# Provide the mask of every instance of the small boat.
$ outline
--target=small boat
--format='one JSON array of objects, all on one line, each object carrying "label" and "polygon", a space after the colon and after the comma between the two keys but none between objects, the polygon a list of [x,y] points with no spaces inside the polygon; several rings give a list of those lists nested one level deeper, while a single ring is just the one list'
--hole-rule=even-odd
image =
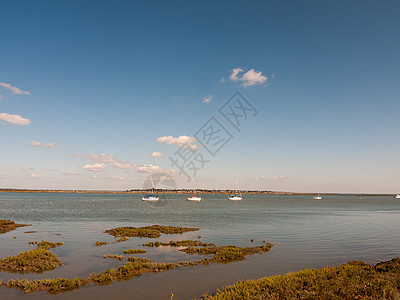
[{"label": "small boat", "polygon": [[[243,200],[241,193],[240,192],[238,196],[236,193],[228,197],[228,200],[235,201],[239,201]],[[235,182],[235,192],[239,191],[238,190],[237,183],[237,179]]]},{"label": "small boat", "polygon": [[197,186],[196,181],[193,179],[195,186],[194,194],[186,199],[189,201],[193,201],[198,202],[202,201],[202,200],[201,196],[196,194]]},{"label": "small boat", "polygon": [[152,194],[148,195],[146,195],[142,197],[142,201],[150,201],[150,202],[154,201],[158,201],[159,199],[159,197],[157,197]]},{"label": "small boat", "polygon": [[399,199],[400,199],[400,194],[398,194],[394,196],[394,198]]},{"label": "small boat", "polygon": [[154,202],[159,200],[159,197],[154,195],[154,185],[153,178],[150,176],[152,184],[152,193],[147,195],[145,195],[142,197],[142,201]]},{"label": "small boat", "polygon": [[318,195],[313,197],[314,200],[320,200],[323,198],[320,196],[319,187],[318,185]]}]

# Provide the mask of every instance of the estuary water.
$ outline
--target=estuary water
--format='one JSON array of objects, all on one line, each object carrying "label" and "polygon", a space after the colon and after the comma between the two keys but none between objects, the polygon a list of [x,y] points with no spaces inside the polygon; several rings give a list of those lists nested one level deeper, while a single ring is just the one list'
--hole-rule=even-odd
[{"label": "estuary water", "polygon": [[[350,195],[324,196],[322,200],[313,200],[311,196],[267,195],[244,195],[243,201],[227,201],[227,195],[204,195],[201,203],[188,202],[185,195],[164,195],[164,201],[152,204],[141,201],[141,195],[128,194],[26,193],[0,193],[0,219],[9,219],[19,223],[32,225],[0,235],[0,258],[35,248],[27,242],[45,240],[55,242],[64,242],[64,246],[52,250],[65,263],[62,267],[39,274],[24,274],[0,272],[0,280],[4,281],[13,278],[46,278],[87,276],[93,272],[100,272],[125,264],[114,259],[103,259],[104,254],[121,254],[125,248],[143,248],[142,244],[152,241],[164,241],[199,238],[204,242],[211,242],[220,245],[233,245],[244,246],[261,245],[263,241],[272,242],[275,246],[266,254],[251,256],[240,262],[183,268],[155,274],[147,274],[127,280],[115,281],[107,285],[90,285],[77,290],[51,296],[44,292],[24,295],[20,290],[0,288],[0,299],[71,299],[75,298],[96,299],[170,299],[172,293],[175,299],[188,299],[201,296],[207,292],[212,293],[226,285],[234,283],[238,280],[253,279],[308,268],[335,265],[353,260],[361,260],[371,264],[400,256],[400,200],[389,196],[358,196]],[[115,241],[114,237],[103,232],[107,229],[123,226],[145,226],[153,224],[198,227],[199,231],[185,233],[181,235],[162,235],[159,239],[131,238],[126,242],[110,244],[99,247],[94,246],[96,241]],[[140,255],[158,262],[169,262],[199,259],[169,247],[147,248],[148,253]]]}]

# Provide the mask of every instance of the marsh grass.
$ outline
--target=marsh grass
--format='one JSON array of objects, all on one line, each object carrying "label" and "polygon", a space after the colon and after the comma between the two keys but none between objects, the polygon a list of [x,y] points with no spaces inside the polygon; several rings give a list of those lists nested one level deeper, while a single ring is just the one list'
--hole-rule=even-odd
[{"label": "marsh grass", "polygon": [[0,234],[2,234],[8,232],[12,230],[14,230],[19,227],[31,226],[32,225],[21,224],[17,224],[13,221],[9,220],[0,220]]},{"label": "marsh grass", "polygon": [[111,254],[107,254],[107,255],[102,256],[105,258],[114,258],[120,261],[121,261],[126,257],[122,255]]},{"label": "marsh grass", "polygon": [[161,236],[161,234],[181,234],[185,232],[194,231],[200,230],[198,228],[178,227],[168,226],[154,225],[143,227],[135,228],[137,227],[118,227],[113,229],[107,230],[105,232],[116,237],[126,237],[157,238]]},{"label": "marsh grass", "polygon": [[[99,284],[110,282],[114,280],[124,279],[128,279],[135,276],[139,276],[144,273],[169,271],[176,268],[191,267],[199,265],[208,265],[211,263],[225,263],[243,259],[247,255],[265,252],[269,250],[272,245],[255,247],[248,247],[222,246],[218,247],[214,246],[203,246],[207,244],[196,241],[186,241],[172,242],[173,246],[177,243],[181,245],[203,245],[201,249],[205,249],[202,254],[213,254],[214,258],[206,258],[196,261],[184,261],[176,263],[165,263],[153,262],[147,258],[131,256],[127,258],[128,262],[117,269],[110,269],[104,272],[90,274],[90,276],[85,278],[80,278],[68,279],[64,278],[52,279],[43,279],[30,281],[25,279],[23,280],[10,280],[2,284],[7,287],[15,287],[23,290],[27,293],[36,291],[45,290],[53,294],[67,290],[71,290],[90,283]],[[123,255],[108,254],[103,256],[106,258],[114,258],[120,260],[124,259]],[[136,252],[144,253],[142,249],[128,249],[123,252],[129,254]],[[187,247],[195,249],[194,247]]]},{"label": "marsh grass", "polygon": [[120,237],[119,239],[111,243],[117,243],[127,241],[130,239],[126,237]]},{"label": "marsh grass", "polygon": [[380,263],[374,266],[366,264],[363,262],[355,261],[340,265],[336,267],[327,267],[319,269],[308,269],[280,276],[276,276],[253,280],[239,281],[234,285],[225,287],[222,291],[218,291],[215,295],[206,295],[202,297],[203,299],[214,300],[224,299],[228,300],[233,299],[400,299],[400,259],[396,258],[392,260]]},{"label": "marsh grass", "polygon": [[261,246],[249,247],[238,247],[233,245],[221,246],[217,246],[195,247],[191,246],[178,250],[188,254],[213,255],[210,261],[214,263],[227,263],[235,261],[243,260],[246,256],[253,255],[259,253],[259,254],[267,252],[273,247],[273,244],[269,243]]},{"label": "marsh grass", "polygon": [[58,247],[64,245],[64,243],[62,242],[55,242],[57,243],[46,241],[42,241],[38,243],[37,242],[37,247],[42,249],[49,250],[49,249]]},{"label": "marsh grass", "polygon": [[122,252],[125,254],[142,254],[148,252],[144,249],[127,249]]},{"label": "marsh grass", "polygon": [[52,270],[61,265],[62,265],[62,261],[58,257],[56,254],[52,253],[45,249],[41,248],[37,248],[29,251],[19,253],[18,255],[13,256],[4,258],[0,260],[0,270],[4,271],[13,272],[31,272],[40,273],[47,270]]},{"label": "marsh grass", "polygon": [[96,240],[95,246],[98,247],[102,246],[103,245],[109,244],[109,242],[97,241]]},{"label": "marsh grass", "polygon": [[155,241],[157,242],[151,242],[144,244],[143,245],[143,246],[150,247],[171,246],[169,247],[181,247],[185,246],[186,247],[190,246],[195,247],[200,247],[215,246],[215,244],[211,243],[204,243],[197,240],[183,240],[179,241],[161,242]]}]

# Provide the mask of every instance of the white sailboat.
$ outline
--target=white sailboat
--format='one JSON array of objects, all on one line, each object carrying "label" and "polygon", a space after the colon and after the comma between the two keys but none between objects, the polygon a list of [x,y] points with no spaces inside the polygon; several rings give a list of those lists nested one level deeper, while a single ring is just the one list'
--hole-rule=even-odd
[{"label": "white sailboat", "polygon": [[152,193],[147,195],[145,195],[142,197],[142,201],[154,202],[159,200],[159,197],[155,196],[154,193],[154,185],[153,178],[150,176],[152,184]]},{"label": "white sailboat", "polygon": [[320,195],[319,188],[319,184],[318,187],[318,195],[313,197],[314,200],[321,200],[322,198]]},{"label": "white sailboat", "polygon": [[195,186],[194,194],[186,199],[189,201],[199,202],[203,200],[202,199],[201,196],[196,194],[197,189],[197,185],[195,179],[193,179]]},{"label": "white sailboat", "polygon": [[235,194],[228,197],[228,200],[235,201],[241,201],[243,199],[241,194],[240,191],[238,196],[237,193],[238,189],[237,184],[237,179],[235,182]]},{"label": "white sailboat", "polygon": [[399,199],[400,199],[400,194],[398,194],[394,196],[394,198]]}]

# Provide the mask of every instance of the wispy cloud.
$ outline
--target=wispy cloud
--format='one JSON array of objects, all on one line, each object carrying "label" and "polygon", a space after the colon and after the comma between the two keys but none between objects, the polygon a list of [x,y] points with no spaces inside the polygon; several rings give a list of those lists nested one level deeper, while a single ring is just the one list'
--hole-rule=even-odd
[{"label": "wispy cloud", "polygon": [[140,173],[159,173],[174,174],[177,172],[174,170],[170,170],[164,169],[160,167],[155,165],[148,164],[146,165],[141,165],[137,167],[137,172]]},{"label": "wispy cloud", "polygon": [[26,95],[30,95],[30,92],[22,90],[20,88],[10,85],[12,84],[4,83],[0,83],[0,86],[6,89],[11,91],[14,94]]},{"label": "wispy cloud", "polygon": [[160,152],[153,152],[151,155],[151,157],[155,158],[160,157],[161,157],[164,155]]},{"label": "wispy cloud", "polygon": [[[229,77],[232,81],[240,81],[242,82],[241,86],[248,87],[248,86],[252,86],[258,84],[263,84],[267,81],[268,77],[264,76],[261,71],[256,71],[255,69],[251,69],[246,72],[241,68],[234,68],[231,73]],[[241,76],[240,73],[244,73]]]},{"label": "wispy cloud", "polygon": [[73,176],[78,175],[80,174],[72,171],[67,171],[62,174],[64,175],[69,176]]},{"label": "wispy cloud", "polygon": [[2,120],[11,124],[19,125],[24,126],[24,125],[28,125],[32,122],[28,119],[24,118],[19,115],[10,114],[6,113],[0,113],[0,120]]},{"label": "wispy cloud", "polygon": [[112,179],[110,180],[124,181],[125,179],[124,177],[114,176],[109,176],[103,177],[96,175],[91,176],[92,179],[101,179],[105,180],[104,179],[108,180]]},{"label": "wispy cloud", "polygon": [[207,97],[204,97],[202,103],[210,103],[212,99],[212,95],[211,94]]},{"label": "wispy cloud", "polygon": [[280,180],[291,180],[295,178],[291,176],[271,176],[270,178],[269,176],[269,180],[275,181]]},{"label": "wispy cloud", "polygon": [[258,179],[263,180],[267,179],[264,177],[266,176],[259,176]]},{"label": "wispy cloud", "polygon": [[136,164],[134,164],[127,162],[117,161],[113,163],[112,162],[111,167],[122,169],[130,169],[136,166]]},{"label": "wispy cloud", "polygon": [[31,147],[32,146],[44,148],[58,148],[61,147],[53,143],[50,143],[44,144],[40,142],[36,141],[31,141],[33,142],[30,142]]},{"label": "wispy cloud", "polygon": [[72,156],[78,157],[82,157],[99,162],[111,163],[110,164],[110,166],[115,168],[124,169],[129,169],[135,167],[136,165],[129,162],[121,161],[119,161],[116,155],[101,153],[99,154],[73,154]]},{"label": "wispy cloud", "polygon": [[165,137],[161,137],[157,138],[157,142],[161,143],[165,143],[170,145],[174,145],[178,147],[188,147],[192,149],[196,149],[197,147],[194,143],[198,140],[194,137],[184,136],[180,136],[176,138],[175,138],[172,136],[163,136]]},{"label": "wispy cloud", "polygon": [[49,178],[49,177],[34,173],[33,173],[29,176],[32,178],[38,178],[36,179],[43,178]]},{"label": "wispy cloud", "polygon": [[8,177],[10,176],[5,175],[1,175],[0,173],[0,179],[10,178]]},{"label": "wispy cloud", "polygon": [[4,98],[2,97],[4,96],[0,95],[0,100]]},{"label": "wispy cloud", "polygon": [[97,163],[95,164],[87,164],[81,167],[81,168],[89,171],[93,171],[95,172],[105,170],[103,169],[107,166],[105,164]]}]

